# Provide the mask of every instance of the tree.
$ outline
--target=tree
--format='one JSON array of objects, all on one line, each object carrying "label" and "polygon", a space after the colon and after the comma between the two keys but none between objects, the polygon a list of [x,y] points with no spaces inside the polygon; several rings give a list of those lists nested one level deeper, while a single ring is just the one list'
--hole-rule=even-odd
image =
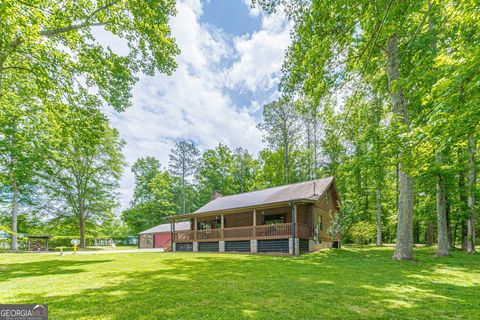
[{"label": "tree", "polygon": [[259,164],[246,149],[240,148],[234,149],[233,158],[232,174],[234,182],[235,193],[241,193],[253,190],[256,186],[256,180],[259,170]]},{"label": "tree", "polygon": [[[400,191],[398,203],[398,214],[397,231],[396,250],[394,256],[395,260],[413,259],[413,200],[414,196],[413,181],[413,177],[406,171],[404,162],[401,159],[398,165],[399,171]],[[398,33],[394,31],[388,38],[386,51],[387,61],[387,67],[386,69],[389,87],[389,93],[393,112],[397,117],[402,126],[408,131],[410,124],[407,107],[407,101],[403,89],[399,86],[400,76],[400,67],[398,43]],[[400,158],[402,157],[403,151],[400,151]]]},{"label": "tree", "polygon": [[186,141],[179,141],[171,151],[170,156],[170,161],[169,166],[171,174],[181,178],[182,188],[182,214],[186,214],[186,179],[195,172],[198,158],[199,154],[198,150],[193,143]]},{"label": "tree", "polygon": [[[180,52],[175,44],[168,25],[170,17],[175,13],[175,1],[125,1],[115,0],[99,1],[89,0],[80,2],[64,1],[24,1],[8,0],[2,2],[0,13],[0,27],[2,34],[0,46],[0,120],[4,125],[0,131],[3,147],[0,157],[9,161],[8,165],[0,165],[8,174],[12,201],[11,205],[12,227],[15,231],[12,240],[12,250],[16,252],[16,225],[19,203],[25,195],[26,188],[38,177],[35,173],[39,160],[38,143],[41,131],[34,134],[33,128],[44,124],[36,111],[53,102],[64,102],[80,88],[90,88],[99,98],[97,103],[104,103],[120,111],[130,106],[131,90],[137,79],[135,74],[141,72],[152,76],[156,70],[170,75],[176,67],[174,56]],[[95,40],[93,31],[95,27],[101,27],[126,41],[130,50],[127,55],[122,56],[103,46]],[[29,124],[25,126],[25,119],[29,119]],[[21,148],[24,155],[17,154]],[[32,152],[34,144],[36,151]]]},{"label": "tree", "polygon": [[218,191],[223,195],[227,195],[235,193],[235,182],[233,173],[234,159],[231,149],[227,146],[220,143],[215,149],[206,150],[203,154],[200,161],[196,178],[199,183],[200,183],[201,187],[199,191],[204,202],[209,201],[213,192]]},{"label": "tree", "polygon": [[108,120],[99,110],[96,103],[96,99],[91,100],[91,97],[78,95],[69,105],[57,106],[51,111],[52,123],[58,123],[52,128],[51,137],[52,147],[45,162],[46,168],[43,174],[43,184],[54,204],[62,200],[65,210],[57,214],[77,217],[80,237],[80,247],[84,248],[86,244],[86,222],[90,220],[109,214],[118,204],[116,192],[123,165],[123,157],[121,151],[124,142],[119,139],[117,131],[109,127]]},{"label": "tree", "polygon": [[44,115],[41,108],[36,101],[31,101],[26,94],[27,88],[19,86],[17,94],[10,94],[1,101],[6,102],[0,106],[0,185],[5,186],[0,193],[4,199],[10,199],[12,240],[11,245],[11,252],[18,252],[17,234],[18,230],[17,228],[18,216],[21,203],[30,199],[38,180],[38,173],[42,165],[45,153],[46,141],[45,136],[42,132],[45,128]]},{"label": "tree", "polygon": [[467,240],[466,251],[469,253],[473,253],[476,251],[475,246],[475,200],[476,178],[476,142],[472,134],[468,138],[468,152],[469,156],[468,161],[468,204],[470,215],[467,221]]},{"label": "tree", "polygon": [[161,171],[161,167],[160,163],[156,158],[152,157],[138,158],[132,166],[131,170],[134,175],[135,181],[135,186],[133,196],[131,203],[132,206],[143,203],[152,201],[154,197],[152,190],[152,183],[156,177]]},{"label": "tree", "polygon": [[151,157],[143,158],[137,160],[132,168],[135,173],[135,180],[136,182],[134,196],[130,208],[122,212],[122,218],[128,226],[131,232],[136,233],[165,222],[165,217],[175,214],[174,189],[173,179],[168,172],[160,170],[160,164],[155,158]]},{"label": "tree", "polygon": [[[168,25],[169,19],[175,12],[175,0],[155,0],[151,1],[131,0],[124,1],[116,0],[97,1],[89,0],[80,2],[63,0],[54,2],[43,0],[31,2],[8,0],[3,2],[0,14],[0,27],[3,31],[0,46],[0,100],[6,94],[13,92],[15,84],[9,79],[30,76],[35,80],[38,90],[31,93],[37,95],[51,91],[62,93],[70,93],[76,84],[85,83],[91,87],[96,87],[101,99],[117,110],[123,110],[130,105],[131,89],[136,80],[135,73],[142,72],[152,76],[156,70],[170,75],[176,66],[174,56],[179,53]],[[122,56],[96,42],[93,32],[94,28],[101,26],[114,35],[125,40],[130,50],[127,55]],[[80,77],[83,81],[75,82],[75,77]]]},{"label": "tree", "polygon": [[[269,9],[280,2],[300,5],[287,5],[287,10],[294,10],[288,13],[295,25],[292,43],[287,52],[281,87],[282,93],[289,96],[301,96],[316,102],[324,101],[332,98],[338,101],[339,92],[345,93],[348,98],[342,100],[347,102],[336,107],[336,112],[344,113],[344,118],[348,118],[352,110],[358,107],[358,97],[360,93],[377,89],[383,100],[389,99],[392,117],[388,120],[391,125],[390,131],[397,133],[390,142],[397,140],[398,144],[399,189],[396,251],[394,258],[401,260],[413,258],[413,163],[409,144],[412,120],[420,106],[420,101],[410,99],[416,74],[424,69],[413,72],[414,66],[408,62],[418,54],[409,48],[411,40],[420,43],[415,37],[411,37],[423,23],[423,16],[418,13],[425,9],[421,3],[396,3],[390,0],[376,2],[366,1],[357,2],[337,1],[298,2],[294,1],[259,1]],[[358,158],[364,156],[363,150],[356,149]],[[336,138],[340,137],[344,128],[342,124]]]},{"label": "tree", "polygon": [[296,132],[299,126],[299,119],[293,103],[285,98],[270,103],[264,106],[263,113],[263,122],[258,126],[264,133],[264,140],[273,148],[278,148],[282,149],[284,154],[285,184],[289,183],[292,147],[297,139]]}]

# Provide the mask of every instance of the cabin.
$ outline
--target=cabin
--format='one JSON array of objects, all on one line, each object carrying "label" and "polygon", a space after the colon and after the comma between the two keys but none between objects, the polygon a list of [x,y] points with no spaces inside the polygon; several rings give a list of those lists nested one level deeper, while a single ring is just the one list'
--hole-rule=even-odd
[{"label": "cabin", "polygon": [[[154,248],[162,248],[168,251],[171,247],[171,228],[172,228],[170,223],[165,223],[146,230],[139,233],[139,239],[138,244],[139,248],[143,249]],[[175,229],[179,231],[188,230],[192,229],[188,220],[187,222],[180,222],[175,224]]]},{"label": "cabin", "polygon": [[[328,247],[340,247],[340,235],[329,235],[328,230],[339,209],[339,197],[334,178],[330,177],[321,179],[287,185],[229,196],[223,196],[217,192],[212,195],[211,201],[193,213],[169,217],[171,224],[172,251],[211,252],[233,252],[272,253],[296,255],[317,250]],[[190,225],[190,230],[178,230],[176,226],[178,221],[188,221]]]}]

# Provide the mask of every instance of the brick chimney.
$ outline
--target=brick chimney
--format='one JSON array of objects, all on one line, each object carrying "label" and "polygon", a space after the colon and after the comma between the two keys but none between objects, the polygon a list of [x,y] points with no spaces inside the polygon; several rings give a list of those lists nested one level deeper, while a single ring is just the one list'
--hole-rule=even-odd
[{"label": "brick chimney", "polygon": [[218,198],[222,197],[222,193],[221,195],[218,191],[215,191],[212,193],[211,200],[219,199]]}]

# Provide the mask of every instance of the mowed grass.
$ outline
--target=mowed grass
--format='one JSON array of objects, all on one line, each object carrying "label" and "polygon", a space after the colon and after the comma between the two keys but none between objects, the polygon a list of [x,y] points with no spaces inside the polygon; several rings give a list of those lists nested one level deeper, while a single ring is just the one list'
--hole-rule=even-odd
[{"label": "mowed grass", "polygon": [[230,254],[154,253],[96,254],[90,255],[0,254],[0,303],[48,303],[50,319],[354,319],[371,318],[394,319],[480,319],[480,256],[454,252],[451,257],[434,258],[434,249],[415,248],[416,262],[398,262],[391,259],[393,248],[380,248],[366,247],[323,251],[298,257]]}]

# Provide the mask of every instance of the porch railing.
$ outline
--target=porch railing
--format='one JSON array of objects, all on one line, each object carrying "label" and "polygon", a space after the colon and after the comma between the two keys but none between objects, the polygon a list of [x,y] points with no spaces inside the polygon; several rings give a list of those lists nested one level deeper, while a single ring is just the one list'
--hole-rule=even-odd
[{"label": "porch railing", "polygon": [[[227,240],[238,240],[261,239],[281,239],[290,238],[292,234],[292,223],[282,223],[284,224],[262,225],[230,228],[202,230],[193,231],[189,230],[183,231],[177,231],[173,233],[174,242],[210,241]],[[302,224],[296,224],[296,237],[298,238],[307,239],[312,237],[312,230],[308,225]]]}]

